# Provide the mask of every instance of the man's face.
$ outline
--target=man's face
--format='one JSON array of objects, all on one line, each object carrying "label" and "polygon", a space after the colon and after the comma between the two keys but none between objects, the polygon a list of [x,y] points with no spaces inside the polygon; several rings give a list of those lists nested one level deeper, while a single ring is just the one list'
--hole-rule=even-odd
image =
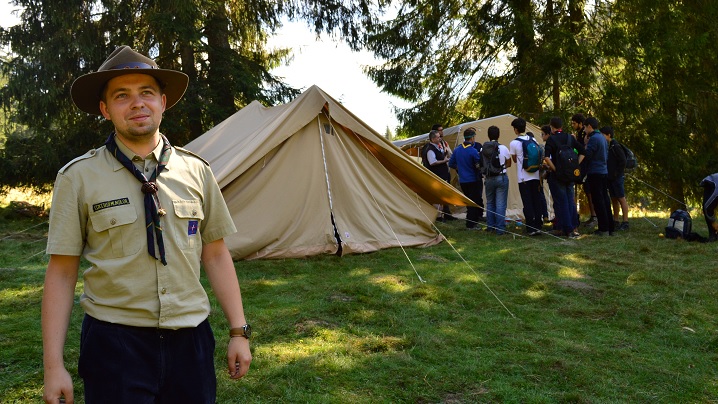
[{"label": "man's face", "polygon": [[573,130],[577,131],[584,127],[583,126],[581,123],[575,121],[571,121],[571,125],[573,129]]},{"label": "man's face", "polygon": [[166,105],[166,97],[162,92],[156,79],[146,74],[127,74],[110,79],[106,86],[103,99],[100,103],[100,109],[104,117],[113,122],[117,134],[128,141],[133,142],[154,136],[158,131]]}]

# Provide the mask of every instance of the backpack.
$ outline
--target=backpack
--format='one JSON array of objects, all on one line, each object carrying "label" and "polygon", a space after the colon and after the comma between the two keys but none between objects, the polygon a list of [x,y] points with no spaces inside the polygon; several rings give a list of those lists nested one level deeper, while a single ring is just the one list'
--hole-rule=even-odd
[{"label": "backpack", "polygon": [[579,162],[579,157],[572,145],[572,136],[566,133],[567,139],[567,143],[560,145],[554,161],[553,160],[556,170],[555,172],[557,180],[563,183],[570,183],[581,182],[582,178]]},{"label": "backpack", "polygon": [[683,210],[676,210],[669,215],[668,224],[665,230],[665,237],[671,239],[676,239],[681,238],[690,241],[691,235],[692,220],[689,213]]},{"label": "backpack", "polygon": [[523,159],[522,168],[529,173],[533,173],[538,171],[543,163],[544,153],[543,149],[538,145],[536,141],[532,139],[526,140],[517,137],[516,140],[520,141],[522,145]]},{"label": "backpack", "polygon": [[499,142],[489,141],[483,144],[480,154],[481,156],[481,173],[486,177],[490,177],[499,175],[503,173],[504,168],[500,163],[500,157]]},{"label": "backpack", "polygon": [[616,142],[623,150],[626,157],[626,165],[624,169],[624,172],[630,172],[634,170],[637,166],[637,160],[634,153],[627,147],[623,144],[617,141]]}]

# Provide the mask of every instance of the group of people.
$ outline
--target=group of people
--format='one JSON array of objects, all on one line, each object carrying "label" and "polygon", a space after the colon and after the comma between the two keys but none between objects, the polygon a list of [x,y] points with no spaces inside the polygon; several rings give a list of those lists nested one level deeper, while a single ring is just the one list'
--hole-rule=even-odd
[{"label": "group of people", "polygon": [[[580,222],[575,194],[579,186],[586,194],[592,218],[583,225],[597,227],[593,234],[607,237],[618,230],[628,230],[628,207],[625,196],[624,179],[626,156],[622,148],[614,138],[614,130],[609,126],[600,127],[596,118],[576,114],[572,118],[573,133],[564,132],[562,118],[554,117],[540,130],[544,145],[539,145],[532,132],[526,132],[527,122],[522,118],[515,118],[511,124],[515,138],[506,146],[499,143],[500,129],[494,125],[487,129],[489,141],[483,144],[476,141],[476,128],[469,128],[463,131],[464,142],[452,151],[443,139],[443,127],[435,125],[429,135],[430,144],[422,152],[423,163],[443,180],[450,181],[450,168],[456,169],[461,191],[479,207],[467,207],[466,228],[477,229],[480,222],[486,222],[484,229],[500,236],[506,232],[506,212],[509,189],[508,169],[515,166],[519,191],[523,206],[525,235],[534,236],[542,234],[544,221],[548,216],[543,186],[545,179],[550,190],[554,208],[553,234],[577,239]],[[578,182],[566,180],[556,173],[560,152],[568,148],[576,154],[581,173]],[[543,158],[538,167],[528,168],[524,161],[528,143],[533,142],[542,152]],[[448,206],[444,206],[437,220],[444,221],[450,216]],[[619,223],[619,209],[623,215]],[[486,206],[483,202],[482,193],[486,199]]]}]

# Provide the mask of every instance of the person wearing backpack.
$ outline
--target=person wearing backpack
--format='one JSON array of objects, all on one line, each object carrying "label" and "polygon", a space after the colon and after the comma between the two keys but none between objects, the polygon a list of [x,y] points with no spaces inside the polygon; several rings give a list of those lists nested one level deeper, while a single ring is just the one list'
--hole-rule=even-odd
[{"label": "person wearing backpack", "polygon": [[584,122],[584,127],[588,136],[585,149],[585,157],[584,162],[586,170],[586,179],[591,195],[597,218],[598,228],[593,234],[599,236],[612,236],[615,229],[610,199],[608,192],[608,143],[605,137],[598,129],[598,120],[593,117],[588,117]]},{"label": "person wearing backpack", "polygon": [[[588,183],[585,180],[585,170],[582,166],[583,176],[584,176],[581,182],[576,185],[575,193],[576,195],[575,199],[577,204],[579,199],[578,194],[578,188],[582,189],[588,205],[590,216],[583,224],[586,227],[595,227],[597,223],[595,209],[592,199]],[[570,124],[574,132],[574,136],[585,149],[587,138],[584,125],[585,117],[582,113],[576,113],[571,118]]]},{"label": "person wearing backpack", "polygon": [[[481,202],[482,198],[481,175],[478,169],[480,162],[480,158],[479,153],[474,146],[476,132],[471,128],[464,130],[464,142],[455,148],[448,163],[450,167],[456,170],[458,175],[460,187],[465,196],[481,207]],[[482,209],[478,207],[474,207],[468,206],[467,211],[466,221],[465,225],[467,229],[474,229],[480,220],[482,213]]]},{"label": "person wearing backpack", "polygon": [[507,205],[509,182],[506,170],[512,163],[510,153],[507,147],[497,142],[500,136],[500,131],[498,127],[491,125],[487,130],[489,141],[484,143],[482,146],[481,156],[486,200],[487,224],[489,231],[495,231],[496,235],[501,235],[505,234],[505,216]]},{"label": "person wearing backpack", "polygon": [[[554,213],[559,227],[558,233],[569,238],[577,238],[581,235],[576,231],[579,225],[574,196],[574,184],[581,179],[580,173],[575,173],[572,179],[568,174],[577,170],[584,157],[585,149],[573,136],[563,131],[563,120],[559,117],[552,117],[550,121],[551,134],[545,144],[545,154],[544,161],[549,171],[547,177],[549,187],[553,200]],[[566,155],[574,152],[576,156],[566,159]],[[567,169],[568,162],[573,162],[574,166]]]},{"label": "person wearing backpack", "polygon": [[[599,129],[609,143],[608,150],[609,148],[607,165],[608,169],[608,190],[612,206],[614,226],[615,230],[629,230],[628,217],[628,206],[625,195],[624,180],[625,179],[624,172],[626,164],[626,156],[621,146],[614,138],[614,129],[610,126],[605,126]],[[619,213],[619,207],[622,213],[622,222],[618,225]]]},{"label": "person wearing backpack", "polygon": [[543,163],[542,150],[535,140],[531,137],[524,133],[526,128],[526,121],[522,118],[517,118],[512,121],[511,125],[517,138],[509,143],[509,148],[512,160],[517,166],[517,177],[520,195],[523,205],[523,210],[526,233],[530,236],[540,235],[543,223],[542,216],[540,190],[540,168]]}]

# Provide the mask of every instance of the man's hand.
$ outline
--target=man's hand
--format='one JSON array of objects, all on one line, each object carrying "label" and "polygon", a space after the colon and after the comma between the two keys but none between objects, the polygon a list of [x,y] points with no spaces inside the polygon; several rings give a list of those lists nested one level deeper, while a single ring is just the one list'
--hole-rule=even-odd
[{"label": "man's hand", "polygon": [[249,369],[252,359],[252,357],[249,346],[249,340],[243,337],[231,337],[228,346],[227,357],[228,363],[228,371],[231,379],[239,379],[246,375]]},{"label": "man's hand", "polygon": [[54,404],[60,404],[60,397],[64,397],[64,403],[69,404],[74,403],[74,397],[72,380],[68,371],[64,367],[60,367],[53,370],[45,370],[44,379],[44,388],[43,399],[45,403]]}]

